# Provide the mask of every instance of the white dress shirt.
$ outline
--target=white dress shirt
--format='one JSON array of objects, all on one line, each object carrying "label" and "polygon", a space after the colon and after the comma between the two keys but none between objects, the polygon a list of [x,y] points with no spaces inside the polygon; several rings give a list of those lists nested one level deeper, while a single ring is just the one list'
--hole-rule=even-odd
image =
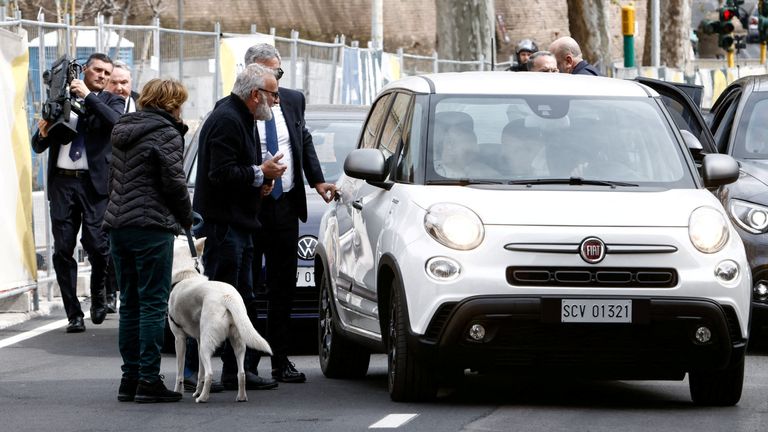
[{"label": "white dress shirt", "polygon": [[[88,170],[88,166],[87,153],[84,146],[82,156],[76,161],[72,161],[69,155],[71,146],[71,142],[67,144],[61,145],[56,165],[58,168],[70,170]],[[72,118],[71,123],[76,127],[79,119],[77,115],[73,110],[70,114]]]},{"label": "white dress shirt", "polygon": [[[279,105],[272,106],[272,113],[275,119],[278,141],[278,151],[283,154],[283,158],[278,162],[287,166],[282,177],[283,194],[289,191],[293,188],[294,169],[290,144],[290,139],[286,122]],[[267,153],[265,123],[264,121],[257,121],[258,135],[259,133],[263,161],[268,160]]]}]

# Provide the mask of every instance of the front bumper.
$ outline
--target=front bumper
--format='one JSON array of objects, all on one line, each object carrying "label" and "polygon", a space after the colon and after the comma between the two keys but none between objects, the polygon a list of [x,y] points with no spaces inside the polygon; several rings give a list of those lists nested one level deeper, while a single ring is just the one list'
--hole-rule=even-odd
[{"label": "front bumper", "polygon": [[[675,298],[633,298],[632,324],[565,324],[560,322],[560,297],[485,296],[470,298],[458,303],[445,303],[433,317],[425,335],[410,334],[409,344],[425,360],[445,370],[467,369],[515,374],[541,370],[609,379],[682,379],[689,370],[720,370],[744,353],[746,342],[742,337],[738,318],[733,308],[705,299]],[[486,328],[486,337],[480,343],[469,338],[468,329],[477,322]],[[712,334],[710,342],[703,344],[695,342],[694,333],[701,325],[709,328]]]}]

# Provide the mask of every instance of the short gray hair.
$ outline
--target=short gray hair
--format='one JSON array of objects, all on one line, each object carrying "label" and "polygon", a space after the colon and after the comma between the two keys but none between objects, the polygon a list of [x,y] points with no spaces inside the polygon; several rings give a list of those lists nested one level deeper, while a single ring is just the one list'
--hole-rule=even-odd
[{"label": "short gray hair", "polygon": [[549,51],[539,51],[535,53],[534,53],[530,56],[528,61],[530,62],[537,58],[542,57],[555,57],[553,53]]},{"label": "short gray hair", "polygon": [[244,56],[245,65],[251,64],[276,58],[281,61],[280,55],[277,49],[272,45],[265,43],[260,43],[249,48]]},{"label": "short gray hair", "polygon": [[274,76],[271,70],[260,65],[256,64],[249,64],[243,71],[238,74],[233,88],[232,93],[238,96],[244,101],[250,98],[252,91],[264,86],[264,77],[266,73]]},{"label": "short gray hair", "polygon": [[125,62],[120,60],[114,60],[113,63],[113,68],[118,68],[123,69],[129,72],[130,74],[131,70],[131,69],[129,65]]}]

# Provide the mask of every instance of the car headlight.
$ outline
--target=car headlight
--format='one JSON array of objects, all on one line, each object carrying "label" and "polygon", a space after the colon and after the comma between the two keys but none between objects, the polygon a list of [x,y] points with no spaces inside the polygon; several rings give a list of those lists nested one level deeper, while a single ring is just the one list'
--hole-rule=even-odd
[{"label": "car headlight", "polygon": [[760,234],[768,231],[768,207],[740,200],[731,199],[729,207],[731,215],[737,224],[743,229],[754,234]]},{"label": "car headlight", "polygon": [[431,206],[427,211],[424,221],[425,228],[430,235],[440,243],[450,248],[460,250],[470,250],[478,246],[484,238],[484,228],[479,216],[469,209],[461,205],[449,203],[439,203]]},{"label": "car headlight", "polygon": [[721,250],[728,240],[728,226],[726,221],[721,212],[711,207],[699,207],[692,212],[689,221],[689,236],[692,243],[698,250],[704,253],[715,253]]}]

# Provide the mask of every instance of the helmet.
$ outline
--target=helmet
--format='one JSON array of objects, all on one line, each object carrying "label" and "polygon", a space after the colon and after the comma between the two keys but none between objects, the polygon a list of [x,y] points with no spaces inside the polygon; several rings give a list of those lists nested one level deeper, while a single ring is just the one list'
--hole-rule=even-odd
[{"label": "helmet", "polygon": [[518,56],[521,51],[526,51],[532,53],[539,51],[537,45],[530,39],[522,39],[517,45],[515,52]]}]

